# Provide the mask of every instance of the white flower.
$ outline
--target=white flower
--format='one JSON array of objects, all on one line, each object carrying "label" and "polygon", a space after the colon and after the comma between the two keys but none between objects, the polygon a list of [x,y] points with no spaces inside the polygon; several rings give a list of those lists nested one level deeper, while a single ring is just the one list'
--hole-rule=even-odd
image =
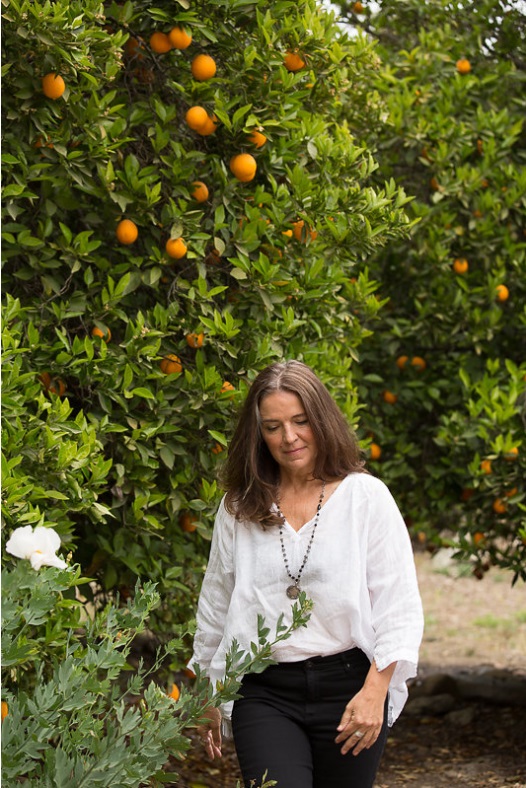
[{"label": "white flower", "polygon": [[6,545],[6,551],[18,558],[29,560],[33,569],[38,570],[44,565],[56,567],[62,569],[67,567],[67,563],[56,555],[56,551],[60,548],[61,542],[59,535],[51,528],[38,526],[34,529],[28,525],[14,530]]}]

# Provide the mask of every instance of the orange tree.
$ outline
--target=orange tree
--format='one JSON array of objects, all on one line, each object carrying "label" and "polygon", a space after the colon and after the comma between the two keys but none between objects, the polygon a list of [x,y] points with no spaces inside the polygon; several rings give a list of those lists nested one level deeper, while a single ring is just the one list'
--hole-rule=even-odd
[{"label": "orange tree", "polygon": [[393,177],[413,198],[408,214],[418,221],[409,240],[396,241],[369,259],[369,271],[380,283],[380,295],[388,301],[379,327],[361,348],[359,398],[368,404],[360,424],[382,451],[375,466],[396,492],[415,532],[432,547],[442,544],[454,546],[460,558],[470,560],[477,578],[493,563],[511,569],[514,579],[526,579],[525,477],[526,465],[525,423],[526,269],[524,216],[526,203],[524,99],[526,19],[517,4],[497,2],[381,1],[374,14],[368,6],[342,5],[343,17],[377,41],[378,71],[373,83],[383,112],[374,128],[359,126],[367,145],[376,150],[380,179]]},{"label": "orange tree", "polygon": [[137,576],[157,581],[161,597],[156,626],[171,629],[190,618],[207,552],[211,518],[220,494],[215,479],[235,408],[257,370],[277,359],[298,357],[315,366],[353,421],[357,398],[348,370],[380,307],[365,265],[375,249],[408,231],[404,193],[391,180],[381,185],[373,177],[376,163],[341,115],[341,104],[352,101],[364,124],[378,115],[377,95],[368,95],[366,76],[376,69],[370,41],[340,35],[331,17],[312,2],[200,2],[40,2],[13,0],[4,4],[3,38],[4,48],[3,154],[4,168],[4,497],[6,525],[53,524],[88,576],[97,578],[103,591],[132,595]]}]

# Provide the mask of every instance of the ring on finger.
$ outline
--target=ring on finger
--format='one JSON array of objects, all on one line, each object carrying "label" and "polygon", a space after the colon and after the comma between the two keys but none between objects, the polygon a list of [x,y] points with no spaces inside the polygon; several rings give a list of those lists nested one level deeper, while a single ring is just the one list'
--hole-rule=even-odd
[{"label": "ring on finger", "polygon": [[354,735],[359,739],[360,739],[365,735],[364,732],[358,730],[354,732]]}]

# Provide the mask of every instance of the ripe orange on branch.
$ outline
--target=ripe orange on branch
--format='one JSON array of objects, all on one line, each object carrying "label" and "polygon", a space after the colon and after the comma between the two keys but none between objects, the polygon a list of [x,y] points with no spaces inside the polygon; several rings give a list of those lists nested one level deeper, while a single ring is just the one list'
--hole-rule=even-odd
[{"label": "ripe orange on branch", "polygon": [[180,695],[180,691],[178,687],[175,683],[173,683],[170,691],[168,694],[169,697],[176,701],[179,699]]},{"label": "ripe orange on branch", "polygon": [[66,87],[64,79],[58,74],[52,72],[45,75],[42,79],[42,89],[45,96],[51,99],[55,100],[61,97],[65,91]]},{"label": "ripe orange on branch", "polygon": [[167,52],[172,49],[172,45],[168,35],[159,31],[155,31],[151,36],[149,40],[150,46],[155,53],[162,54]]},{"label": "ripe orange on branch", "polygon": [[241,153],[232,157],[230,161],[230,169],[234,176],[241,182],[249,182],[255,177],[257,170],[257,163],[255,159],[251,154],[245,153]]},{"label": "ripe orange on branch", "polygon": [[8,709],[8,705],[6,701],[1,701],[1,721],[3,721],[8,714],[9,713]]},{"label": "ripe orange on branch", "polygon": [[300,55],[296,52],[288,52],[285,56],[284,60],[284,64],[287,70],[291,72],[296,72],[300,70],[305,67],[306,63]]},{"label": "ripe orange on branch", "polygon": [[248,136],[248,140],[253,144],[259,149],[267,142],[267,137],[258,130],[253,130]]},{"label": "ripe orange on branch", "polygon": [[493,502],[492,507],[494,512],[498,514],[504,514],[507,510],[507,502],[501,498],[496,498]]},{"label": "ripe orange on branch", "polygon": [[134,222],[128,219],[123,219],[118,223],[116,230],[116,236],[120,243],[127,245],[134,243],[138,236],[138,229]]},{"label": "ripe orange on branch", "polygon": [[209,118],[207,111],[204,107],[196,105],[189,108],[185,116],[186,121],[189,127],[193,130],[197,130],[205,126]]},{"label": "ripe orange on branch", "polygon": [[481,470],[484,474],[488,475],[492,473],[492,465],[490,460],[489,459],[485,459],[481,461],[480,466]]},{"label": "ripe orange on branch", "polygon": [[458,72],[462,75],[468,74],[471,70],[471,65],[469,60],[463,57],[459,59],[456,63],[456,67]]},{"label": "ripe orange on branch", "polygon": [[381,447],[377,444],[373,442],[370,446],[370,459],[373,461],[379,460],[381,456],[382,452]]},{"label": "ripe orange on branch", "polygon": [[456,258],[453,264],[453,268],[455,272],[460,275],[467,273],[469,266],[468,261],[464,258]]},{"label": "ripe orange on branch", "polygon": [[182,50],[186,49],[191,44],[192,40],[192,35],[186,31],[183,27],[179,26],[175,26],[168,35],[171,44],[175,49]]},{"label": "ripe orange on branch", "polygon": [[426,360],[419,356],[414,356],[411,360],[411,364],[418,372],[423,371],[426,369],[427,365]]},{"label": "ripe orange on branch", "polygon": [[197,516],[193,513],[186,511],[181,514],[179,519],[179,523],[181,528],[184,532],[190,533],[194,532],[197,528]]},{"label": "ripe orange on branch", "polygon": [[204,342],[204,333],[202,332],[200,333],[190,333],[186,335],[186,341],[189,347],[194,348],[192,349],[197,349],[202,347]]},{"label": "ripe orange on branch", "polygon": [[182,238],[178,238],[176,239],[168,239],[165,245],[165,249],[167,253],[170,257],[175,259],[179,259],[183,258],[186,254],[187,250],[187,246]]},{"label": "ripe orange on branch", "polygon": [[93,337],[102,338],[107,344],[111,340],[112,334],[111,336],[111,331],[108,327],[101,328],[95,325],[92,329],[91,334]]},{"label": "ripe orange on branch", "polygon": [[307,234],[313,242],[316,239],[318,234],[317,231],[309,228],[305,229],[305,224],[304,220],[299,220],[293,223],[293,234],[297,241],[307,241]]},{"label": "ripe orange on branch", "polygon": [[209,196],[209,192],[208,188],[204,182],[200,181],[194,181],[192,184],[193,190],[192,188],[191,194],[192,198],[199,203],[205,202]]},{"label": "ripe orange on branch", "polygon": [[496,296],[498,301],[502,302],[506,301],[509,297],[509,290],[507,286],[503,284],[499,284],[496,288]]},{"label": "ripe orange on branch", "polygon": [[508,461],[513,461],[517,460],[519,455],[519,451],[518,447],[512,447],[509,451],[504,454],[504,459]]},{"label": "ripe orange on branch", "polygon": [[182,370],[182,364],[180,359],[177,355],[173,354],[168,354],[161,360],[160,364],[160,368],[163,373],[167,374],[180,373]]},{"label": "ripe orange on branch", "polygon": [[400,355],[396,360],[396,366],[401,370],[403,370],[407,364],[410,358],[406,355]]},{"label": "ripe orange on branch", "polygon": [[394,404],[398,401],[398,396],[394,393],[388,390],[385,390],[382,395],[384,401],[389,404]]},{"label": "ripe orange on branch", "polygon": [[199,54],[192,60],[191,67],[191,72],[194,78],[199,81],[206,81],[213,78],[216,74],[217,68],[215,60],[211,56],[204,54]]}]

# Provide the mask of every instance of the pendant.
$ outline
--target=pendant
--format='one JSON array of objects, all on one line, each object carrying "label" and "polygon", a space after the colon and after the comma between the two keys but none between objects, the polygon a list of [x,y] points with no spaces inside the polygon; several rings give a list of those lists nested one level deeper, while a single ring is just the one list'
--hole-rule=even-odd
[{"label": "pendant", "polygon": [[299,585],[295,584],[290,586],[286,588],[286,593],[289,598],[293,600],[298,599],[298,598],[300,594],[300,590]]}]

